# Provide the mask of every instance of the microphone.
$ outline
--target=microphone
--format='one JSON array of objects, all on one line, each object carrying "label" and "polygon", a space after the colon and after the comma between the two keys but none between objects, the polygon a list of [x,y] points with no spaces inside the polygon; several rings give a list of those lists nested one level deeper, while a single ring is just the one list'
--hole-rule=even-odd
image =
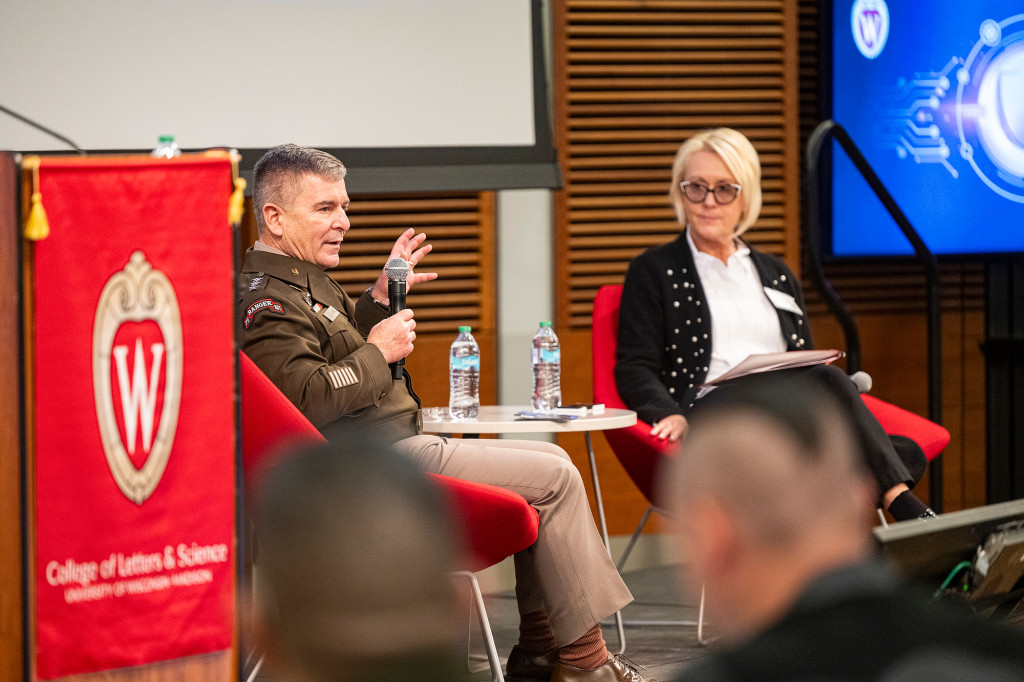
[{"label": "microphone", "polygon": [[[384,270],[388,280],[389,314],[394,315],[406,308],[406,297],[407,289],[406,280],[409,274],[410,266],[408,262],[402,258],[394,257],[386,262]],[[391,364],[393,379],[402,379],[405,359],[402,358]]]},{"label": "microphone", "polygon": [[871,376],[867,373],[862,371],[858,371],[849,376],[849,377],[856,387],[859,393],[867,393],[871,390],[873,383]]},{"label": "microphone", "polygon": [[86,152],[68,138],[42,125],[37,122],[0,104],[0,111],[56,139],[70,147],[76,151],[81,155],[85,156]]}]

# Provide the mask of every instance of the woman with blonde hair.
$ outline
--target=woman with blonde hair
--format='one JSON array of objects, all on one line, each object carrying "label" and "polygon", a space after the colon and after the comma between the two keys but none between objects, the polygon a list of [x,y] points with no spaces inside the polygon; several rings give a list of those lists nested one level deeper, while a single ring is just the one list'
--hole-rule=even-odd
[{"label": "woman with blonde hair", "polygon": [[[704,130],[683,143],[675,156],[669,193],[682,231],[672,242],[646,251],[631,262],[625,279],[620,314],[616,375],[617,387],[625,403],[644,421],[653,425],[651,436],[676,442],[686,428],[686,414],[696,401],[700,385],[717,378],[752,354],[811,349],[812,343],[800,283],[781,258],[755,250],[740,237],[757,220],[761,207],[761,169],[757,152],[746,136],[728,127]],[[824,366],[804,370],[831,387],[854,417],[866,462],[882,491],[878,501],[898,519],[935,515],[910,491],[927,464],[919,447],[904,439],[898,455],[892,441],[860,399],[854,384],[836,367]]]}]

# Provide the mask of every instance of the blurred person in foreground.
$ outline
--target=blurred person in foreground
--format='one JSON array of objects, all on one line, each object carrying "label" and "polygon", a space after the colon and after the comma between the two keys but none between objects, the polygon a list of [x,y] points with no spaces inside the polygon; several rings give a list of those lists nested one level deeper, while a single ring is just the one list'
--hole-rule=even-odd
[{"label": "blurred person in foreground", "polygon": [[[345,183],[347,169],[337,158],[320,150],[289,144],[270,149],[254,166],[253,199],[259,238],[245,256],[239,283],[239,343],[246,354],[318,429],[341,442],[369,431],[426,471],[502,487],[521,495],[538,511],[540,525],[537,542],[514,555],[521,634],[506,664],[508,678],[562,682],[644,682],[634,665],[608,652],[599,623],[633,600],[599,536],[580,474],[565,451],[550,442],[443,438],[421,432],[420,404],[407,369],[394,379],[391,365],[413,352],[416,325],[412,308],[390,315],[388,281],[384,269],[355,302],[326,271],[342,264],[341,246],[351,225],[347,213],[350,202]],[[438,276],[416,270],[431,250],[424,234],[408,229],[397,238],[389,256],[408,261],[407,290]]]},{"label": "blurred person in foreground", "polygon": [[[631,262],[623,286],[615,374],[620,396],[642,421],[652,424],[651,436],[677,441],[686,428],[688,411],[694,406],[701,384],[716,379],[750,355],[812,349],[812,342],[799,281],[780,258],[758,251],[740,238],[758,219],[762,204],[760,160],[748,138],[734,129],[720,128],[701,131],[682,144],[674,158],[669,195],[682,231],[675,240],[642,253]],[[860,398],[855,386],[838,368],[828,365],[788,371],[817,373],[822,381],[831,382],[854,421],[868,467],[874,475],[880,491],[878,502],[898,520],[936,515],[909,490],[922,476],[927,463],[920,447],[909,439],[888,436]]]},{"label": "blurred person in foreground", "polygon": [[256,521],[257,533],[256,602],[253,608],[257,645],[265,652],[271,677],[289,682],[360,682],[447,681],[465,678],[459,659],[457,639],[464,633],[450,576],[455,553],[447,510],[440,489],[417,468],[389,448],[366,440],[306,448],[271,469],[259,490]]},{"label": "blurred person in foreground", "polygon": [[727,390],[717,390],[701,400],[692,412],[680,456],[672,461],[662,481],[662,502],[670,513],[689,591],[704,587],[708,617],[720,639],[711,654],[685,669],[680,681],[875,680],[890,682],[1024,679],[1024,633],[978,618],[947,603],[930,603],[903,589],[876,556],[870,524],[876,491],[857,452],[850,422],[829,388],[806,377],[759,375],[740,379]]}]

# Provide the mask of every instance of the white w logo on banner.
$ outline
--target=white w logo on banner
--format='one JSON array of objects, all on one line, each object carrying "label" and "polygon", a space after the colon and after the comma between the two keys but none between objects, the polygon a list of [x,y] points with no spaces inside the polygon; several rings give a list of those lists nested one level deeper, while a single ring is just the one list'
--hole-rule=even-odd
[{"label": "white w logo on banner", "polygon": [[142,429],[143,451],[149,453],[153,440],[153,428],[155,420],[156,394],[159,382],[161,364],[164,352],[164,343],[152,343],[151,348],[153,360],[147,380],[142,342],[138,337],[135,343],[133,370],[130,378],[128,373],[127,364],[128,345],[118,345],[113,348],[125,428],[126,444],[129,453],[134,454],[136,449],[137,429],[140,421]]},{"label": "white w logo on banner", "polygon": [[[124,269],[111,275],[102,291],[95,316],[93,339],[93,383],[98,424],[107,462],[118,486],[127,498],[140,505],[153,493],[168,463],[176,431],[182,391],[183,371],[182,333],[177,297],[166,274],[152,267],[141,250],[132,253]],[[157,328],[141,333],[135,328],[123,325],[153,322]],[[131,457],[141,449],[146,459],[137,466]],[[116,405],[119,397],[123,423],[119,423]],[[152,361],[148,369],[145,350],[147,346]]]}]

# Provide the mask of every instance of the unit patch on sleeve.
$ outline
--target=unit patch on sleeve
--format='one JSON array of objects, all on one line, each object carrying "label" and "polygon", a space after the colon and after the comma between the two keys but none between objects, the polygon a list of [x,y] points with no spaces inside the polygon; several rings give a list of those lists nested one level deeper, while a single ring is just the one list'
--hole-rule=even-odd
[{"label": "unit patch on sleeve", "polygon": [[328,371],[327,375],[331,382],[334,389],[338,389],[350,386],[355,384],[359,381],[356,375],[352,369],[348,367],[338,367]]},{"label": "unit patch on sleeve", "polygon": [[244,328],[248,329],[251,325],[256,314],[262,311],[268,311],[283,315],[284,311],[283,306],[278,302],[270,298],[265,298],[257,301],[248,307],[243,322]]}]

